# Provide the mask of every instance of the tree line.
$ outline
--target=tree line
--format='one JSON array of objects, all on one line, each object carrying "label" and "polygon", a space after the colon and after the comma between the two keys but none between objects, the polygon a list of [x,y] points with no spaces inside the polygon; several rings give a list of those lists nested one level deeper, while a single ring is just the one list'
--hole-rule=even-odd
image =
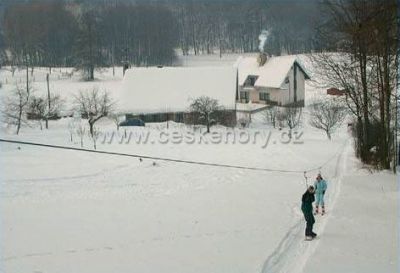
[{"label": "tree line", "polygon": [[127,63],[140,66],[173,64],[177,52],[184,55],[193,54],[223,54],[233,52],[253,52],[258,51],[260,32],[265,29],[270,33],[266,47],[273,54],[309,52],[319,46],[315,43],[313,22],[317,14],[317,5],[313,0],[300,3],[289,1],[283,5],[279,1],[263,0],[245,0],[241,1],[225,0],[210,1],[206,0],[134,1],[127,0],[99,1],[26,0],[6,2],[7,6],[0,14],[0,63],[15,66],[27,65],[31,67],[38,66],[52,67],[63,66],[74,66],[84,71],[88,79],[93,79],[93,72],[96,67],[120,65]]},{"label": "tree line", "polygon": [[25,3],[17,3],[9,6],[4,15],[2,26],[5,44],[3,59],[6,55],[6,62],[13,66],[23,65],[32,67],[37,66],[53,67],[60,66],[73,66],[82,70],[89,79],[94,79],[94,69],[98,67],[111,66],[128,62],[137,65],[171,64],[173,60],[176,37],[174,29],[176,24],[172,13],[165,6],[155,5],[101,5],[101,6],[69,4],[58,1],[36,1]]}]

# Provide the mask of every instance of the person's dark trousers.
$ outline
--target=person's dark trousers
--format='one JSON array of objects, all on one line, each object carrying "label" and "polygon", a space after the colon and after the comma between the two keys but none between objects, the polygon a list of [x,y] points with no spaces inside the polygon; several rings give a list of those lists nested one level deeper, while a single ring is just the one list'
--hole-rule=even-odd
[{"label": "person's dark trousers", "polygon": [[313,225],[314,223],[310,221],[307,221],[306,224],[305,235],[308,236],[312,236]]},{"label": "person's dark trousers", "polygon": [[314,223],[315,223],[315,219],[312,213],[313,212],[306,212],[308,213],[304,213],[305,218],[306,222],[306,226],[305,235],[308,236],[312,236],[312,232]]}]

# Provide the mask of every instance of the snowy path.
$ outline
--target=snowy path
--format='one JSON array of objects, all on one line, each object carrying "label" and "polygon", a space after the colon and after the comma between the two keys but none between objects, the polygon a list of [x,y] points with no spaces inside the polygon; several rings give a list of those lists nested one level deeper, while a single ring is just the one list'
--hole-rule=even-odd
[{"label": "snowy path", "polygon": [[[265,262],[262,269],[262,273],[302,273],[307,261],[311,257],[318,247],[319,243],[318,237],[312,242],[304,241],[304,229],[305,223],[302,217],[296,224],[291,227],[276,249],[268,258]],[[334,175],[330,182],[329,196],[328,196],[327,201],[330,211],[334,209],[336,201],[340,193],[342,178],[346,168],[347,160],[349,156],[349,152],[351,148],[350,141],[347,141],[342,151],[335,162]],[[323,235],[325,227],[330,217],[330,213],[328,213],[323,217],[317,215],[315,229],[319,235]]]},{"label": "snowy path", "polygon": [[378,272],[391,273],[399,272],[399,228],[399,186],[396,175],[389,171],[372,172],[360,167],[359,161],[353,154],[348,161],[348,170],[342,180],[341,192],[336,202],[335,208],[330,215],[331,219],[324,229],[324,234],[319,243],[317,251],[308,259],[303,271],[307,273],[331,273],[342,272],[365,273],[374,273]]}]

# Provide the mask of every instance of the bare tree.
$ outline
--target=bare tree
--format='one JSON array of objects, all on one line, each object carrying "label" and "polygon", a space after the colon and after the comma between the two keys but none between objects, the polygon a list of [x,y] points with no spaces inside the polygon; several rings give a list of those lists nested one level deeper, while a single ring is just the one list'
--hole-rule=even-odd
[{"label": "bare tree", "polygon": [[318,129],[325,131],[326,134],[329,140],[331,140],[331,136],[337,127],[341,125],[347,114],[346,108],[342,104],[336,100],[331,99],[331,100],[326,99],[324,100],[315,101],[310,108],[310,119],[309,121],[310,125]]},{"label": "bare tree", "polygon": [[73,140],[73,135],[75,132],[75,125],[74,120],[71,120],[68,124],[68,130],[70,134],[70,141],[72,144]]},{"label": "bare tree", "polygon": [[48,120],[55,119],[53,118],[57,118],[60,116],[61,112],[64,108],[65,104],[65,100],[63,99],[58,95],[53,95],[49,97],[47,97],[47,101],[45,109],[44,118],[46,122],[46,129],[48,129]]},{"label": "bare tree", "polygon": [[284,120],[289,129],[289,136],[291,139],[292,135],[292,130],[297,127],[301,124],[302,114],[302,108],[300,107],[291,106],[285,108],[282,114],[283,115],[282,117]]},{"label": "bare tree", "polygon": [[42,131],[42,120],[45,120],[46,124],[46,128],[48,128],[48,120],[51,119],[57,118],[59,115],[64,103],[60,96],[56,95],[51,97],[45,98],[41,96],[32,96],[29,105],[28,111],[28,115],[32,119],[38,120],[41,129]]},{"label": "bare tree", "polygon": [[272,124],[275,129],[278,121],[278,116],[280,112],[278,107],[274,106],[270,106],[264,111],[262,113],[265,121]]},{"label": "bare tree", "polygon": [[286,114],[283,112],[285,111],[279,110],[276,117],[277,124],[279,128],[280,131],[283,127],[285,127],[286,119]]},{"label": "bare tree", "polygon": [[33,119],[38,121],[40,128],[41,131],[43,128],[42,123],[41,121],[45,114],[46,103],[42,98],[38,97],[32,96],[28,105],[28,111],[27,109],[28,118]]},{"label": "bare tree", "polygon": [[10,125],[14,125],[17,127],[16,134],[18,135],[20,131],[22,124],[27,122],[26,120],[26,116],[30,101],[31,85],[27,84],[28,89],[24,89],[26,88],[21,86],[17,84],[8,97],[6,97],[3,103],[4,107],[2,110],[2,113],[5,120],[6,124]]},{"label": "bare tree", "polygon": [[82,148],[84,144],[84,142],[83,142],[86,131],[86,127],[80,122],[76,125],[76,132],[80,139],[80,144]]},{"label": "bare tree", "polygon": [[93,142],[94,151],[95,150],[97,149],[97,142],[101,135],[101,131],[96,127],[93,128],[93,133],[94,134],[90,135],[90,139],[91,138]]},{"label": "bare tree", "polygon": [[217,112],[221,110],[221,106],[219,105],[218,100],[205,96],[201,96],[196,99],[192,102],[190,106],[190,110],[192,113],[192,115],[197,117],[198,121],[203,122],[207,127],[207,133],[211,132],[210,131],[210,126],[216,121],[215,118]]},{"label": "bare tree", "polygon": [[97,87],[93,87],[91,90],[81,91],[79,93],[75,98],[75,105],[77,109],[81,113],[83,117],[88,119],[90,134],[93,138],[94,134],[94,126],[96,122],[102,118],[107,116],[111,114],[113,110],[115,103],[111,98],[108,92],[105,89],[102,93]]},{"label": "bare tree", "polygon": [[115,113],[115,114],[110,115],[110,118],[116,126],[117,128],[117,130],[118,132],[120,128],[120,124],[122,120],[121,121],[121,116]]}]

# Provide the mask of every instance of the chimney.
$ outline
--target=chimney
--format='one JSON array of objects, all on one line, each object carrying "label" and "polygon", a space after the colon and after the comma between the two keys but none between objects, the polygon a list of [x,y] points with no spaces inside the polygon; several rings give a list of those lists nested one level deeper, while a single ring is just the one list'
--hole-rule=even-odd
[{"label": "chimney", "polygon": [[259,66],[263,66],[267,61],[269,56],[268,55],[268,54],[264,52],[260,52],[257,58],[257,61]]}]

